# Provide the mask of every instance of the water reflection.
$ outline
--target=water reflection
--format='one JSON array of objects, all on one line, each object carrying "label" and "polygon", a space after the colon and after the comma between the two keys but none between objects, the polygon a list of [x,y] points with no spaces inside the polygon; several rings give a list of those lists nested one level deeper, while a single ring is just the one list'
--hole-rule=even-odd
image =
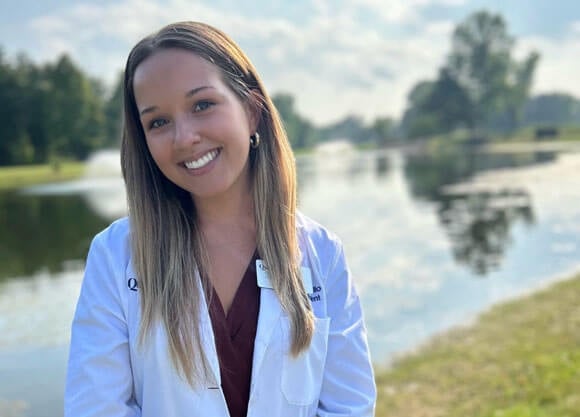
[{"label": "water reflection", "polygon": [[92,236],[109,222],[95,215],[80,195],[23,195],[13,192],[0,193],[0,265],[0,281],[10,277],[30,277],[40,270],[46,270],[50,272],[60,272],[66,269],[66,261],[84,259]]},{"label": "water reflection", "polygon": [[384,153],[379,153],[376,155],[375,162],[375,173],[378,178],[385,177],[389,173],[391,166],[390,168],[390,163],[389,158],[387,153],[383,152]]},{"label": "water reflection", "polygon": [[451,192],[441,195],[437,213],[441,223],[445,230],[452,244],[452,251],[454,259],[459,263],[468,266],[476,275],[485,275],[493,270],[497,270],[506,250],[512,242],[511,229],[516,222],[521,221],[527,225],[532,225],[535,221],[529,193],[522,189],[506,189],[498,192]]},{"label": "water reflection", "polygon": [[505,253],[511,242],[511,228],[520,220],[529,225],[534,224],[534,213],[531,197],[527,191],[522,188],[480,192],[476,190],[450,191],[450,185],[467,180],[484,171],[520,168],[554,161],[557,155],[555,152],[536,152],[512,154],[486,154],[470,151],[466,152],[466,148],[445,148],[444,150],[430,154],[408,155],[405,165],[405,174],[411,194],[416,198],[423,199],[436,203],[438,217],[451,242],[453,258],[459,263],[468,266],[476,275],[483,276],[498,268]]},{"label": "water reflection", "polygon": [[438,202],[441,198],[442,187],[467,180],[480,172],[507,168],[511,169],[551,162],[555,160],[557,154],[553,152],[538,152],[503,154],[488,154],[466,150],[462,147],[447,147],[441,150],[432,153],[410,154],[406,157],[404,170],[411,194],[416,198]]},{"label": "water reflection", "polygon": [[[541,286],[555,278],[568,276],[580,267],[580,178],[580,155],[555,156],[552,152],[511,155],[485,155],[468,153],[464,150],[447,150],[429,155],[408,155],[398,152],[359,152],[340,150],[298,156],[300,209],[335,232],[342,240],[365,310],[373,361],[383,363],[396,354],[416,346],[430,336],[477,315],[491,304]],[[61,415],[65,357],[70,323],[82,276],[82,263],[91,237],[117,216],[124,214],[125,196],[119,176],[93,174],[79,182],[41,187],[26,194],[0,193],[0,416],[4,405],[27,404],[26,417],[49,417]],[[118,153],[109,159],[118,165]]]}]

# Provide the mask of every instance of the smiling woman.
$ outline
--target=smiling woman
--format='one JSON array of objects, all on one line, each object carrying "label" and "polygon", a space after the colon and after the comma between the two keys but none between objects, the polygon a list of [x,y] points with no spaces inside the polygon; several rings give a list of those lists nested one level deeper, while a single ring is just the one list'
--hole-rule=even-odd
[{"label": "smiling woman", "polygon": [[163,174],[175,184],[191,193],[198,208],[209,198],[216,199],[235,200],[237,205],[249,203],[251,193],[248,160],[251,133],[257,130],[257,108],[242,102],[224,82],[218,68],[202,58],[188,51],[179,49],[166,49],[155,53],[140,64],[135,73],[134,82],[135,99],[140,115],[148,147],[155,162]]},{"label": "smiling woman", "polygon": [[321,416],[373,416],[376,394],[360,302],[352,281],[339,238],[296,210],[296,172],[294,158],[279,116],[251,62],[227,35],[203,23],[186,22],[169,25],[138,43],[130,53],[124,74],[125,126],[121,157],[129,204],[129,219],[120,219],[94,238],[89,252],[82,288],[73,322],[65,399],[65,416],[204,416],[231,417],[276,415],[280,417]]}]

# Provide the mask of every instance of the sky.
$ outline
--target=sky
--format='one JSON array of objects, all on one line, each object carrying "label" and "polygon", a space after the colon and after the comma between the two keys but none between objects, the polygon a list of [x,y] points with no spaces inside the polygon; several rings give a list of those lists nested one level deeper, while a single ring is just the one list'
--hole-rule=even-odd
[{"label": "sky", "polygon": [[580,97],[580,0],[259,0],[242,2],[237,0],[44,0],[24,0],[14,1],[0,0],[4,13],[0,14],[0,46],[10,59],[23,52],[37,63],[51,62],[64,52],[68,53],[82,70],[112,86],[121,71],[130,48],[141,38],[173,21],[196,20],[214,25],[229,34],[246,52],[257,68],[270,94],[285,92],[294,95],[297,110],[301,115],[319,125],[335,122],[349,115],[357,115],[368,121],[385,116],[399,119],[406,106],[408,93],[417,82],[434,78],[449,53],[453,28],[471,13],[483,9],[504,15],[510,33],[518,39],[513,53],[519,60],[535,49],[541,54],[532,92],[536,94],[550,92],[567,92]]}]

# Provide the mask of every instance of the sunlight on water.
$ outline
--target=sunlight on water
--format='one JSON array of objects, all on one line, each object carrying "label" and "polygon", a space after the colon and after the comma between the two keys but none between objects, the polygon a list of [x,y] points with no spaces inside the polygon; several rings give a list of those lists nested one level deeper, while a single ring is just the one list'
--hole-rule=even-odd
[{"label": "sunlight on water", "polygon": [[105,150],[94,153],[89,158],[86,163],[85,177],[89,178],[106,177],[121,177],[121,173],[120,154],[118,150],[113,149],[109,150]]},{"label": "sunlight on water", "polygon": [[24,194],[43,195],[56,195],[81,194],[96,214],[105,219],[112,220],[126,215],[127,207],[124,183],[121,176],[120,155],[118,150],[106,150],[95,153],[87,160],[85,174],[81,179],[68,182],[42,185],[26,188]]},{"label": "sunlight on water", "polygon": [[82,277],[82,268],[76,268],[63,273],[55,274],[44,272],[25,279],[15,279],[0,283],[0,349],[18,349],[28,347],[48,347],[61,346],[68,343],[70,334],[70,323],[78,296]]}]

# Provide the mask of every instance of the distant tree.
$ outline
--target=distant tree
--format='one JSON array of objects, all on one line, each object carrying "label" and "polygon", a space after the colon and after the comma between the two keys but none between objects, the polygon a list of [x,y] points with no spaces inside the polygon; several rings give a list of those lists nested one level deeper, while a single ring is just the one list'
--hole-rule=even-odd
[{"label": "distant tree", "polygon": [[521,110],[527,98],[539,56],[533,51],[521,64],[512,58],[512,51],[515,41],[508,31],[506,23],[501,15],[480,11],[471,15],[456,27],[452,39],[452,51],[448,58],[446,67],[449,74],[466,93],[472,105],[473,126],[481,130],[487,128],[494,115],[506,112],[510,114],[511,124],[516,125],[521,115]]},{"label": "distant tree", "polygon": [[0,51],[0,117],[3,122],[0,125],[0,165],[14,164],[19,162],[26,163],[32,162],[34,158],[34,149],[27,131],[25,122],[27,113],[25,102],[25,96],[26,80],[24,76],[13,68],[11,64],[7,61],[1,49]]},{"label": "distant tree", "polygon": [[19,60],[18,71],[25,80],[26,85],[24,97],[27,106],[32,106],[36,109],[34,113],[27,112],[25,119],[26,129],[30,137],[32,145],[34,149],[34,163],[46,163],[52,153],[53,146],[51,142],[52,137],[52,121],[56,118],[55,114],[58,110],[55,105],[53,99],[53,87],[48,72],[48,65],[37,66],[24,58]]},{"label": "distant tree", "polygon": [[521,62],[515,61],[511,55],[515,40],[508,32],[506,23],[501,16],[479,11],[469,16],[455,28],[452,38],[452,48],[446,63],[439,71],[438,78],[434,81],[420,81],[411,91],[408,98],[408,106],[402,120],[402,129],[407,138],[415,138],[448,132],[458,128],[469,128],[475,135],[489,129],[498,130],[512,130],[522,123],[523,107],[528,97],[539,55],[533,52]]},{"label": "distant tree", "polygon": [[277,93],[272,99],[280,115],[283,120],[285,129],[291,144],[295,149],[306,148],[315,145],[319,140],[318,132],[312,124],[297,113],[294,107],[294,98],[292,95],[285,93]]},{"label": "distant tree", "polygon": [[551,94],[543,94],[529,99],[526,104],[524,110],[523,122],[527,125],[552,125],[575,124],[580,124],[580,99],[568,94],[562,93],[553,93]]},{"label": "distant tree", "polygon": [[372,141],[374,137],[374,133],[371,127],[366,125],[362,117],[353,115],[348,115],[334,123],[329,124],[321,128],[321,135],[324,141],[325,140],[345,139],[356,144],[366,143]]},{"label": "distant tree", "polygon": [[94,150],[102,146],[104,134],[104,116],[102,104],[98,92],[94,91],[94,84],[79,70],[67,54],[60,57],[55,64],[48,67],[48,76],[52,86],[53,104],[56,110],[52,114],[53,120],[51,120],[52,151],[58,154],[62,154],[81,159],[85,158]]},{"label": "distant tree", "polygon": [[112,93],[106,100],[104,107],[105,123],[105,143],[109,146],[118,146],[121,140],[123,112],[123,72],[118,77]]},{"label": "distant tree", "polygon": [[433,134],[440,129],[436,126],[436,121],[433,115],[427,114],[423,111],[426,103],[433,89],[435,81],[419,81],[410,91],[407,98],[408,106],[403,115],[401,122],[401,129],[405,137],[410,138],[417,138]]},{"label": "distant tree", "polygon": [[525,104],[529,97],[534,75],[540,56],[537,52],[533,52],[521,63],[513,63],[514,70],[514,74],[513,78],[508,78],[508,92],[506,95],[507,99],[505,105],[505,111],[508,116],[508,123],[507,130],[512,130],[523,123],[524,110]]},{"label": "distant tree", "polygon": [[379,146],[383,146],[387,144],[395,139],[395,122],[391,118],[385,117],[377,117],[372,124],[371,129],[375,135],[376,141]]},{"label": "distant tree", "polygon": [[448,132],[459,127],[473,127],[473,106],[466,92],[449,73],[445,67],[440,72],[438,79],[434,82],[422,82],[416,85],[409,96],[410,107],[406,112],[403,119],[404,129],[408,138],[414,138]]}]

